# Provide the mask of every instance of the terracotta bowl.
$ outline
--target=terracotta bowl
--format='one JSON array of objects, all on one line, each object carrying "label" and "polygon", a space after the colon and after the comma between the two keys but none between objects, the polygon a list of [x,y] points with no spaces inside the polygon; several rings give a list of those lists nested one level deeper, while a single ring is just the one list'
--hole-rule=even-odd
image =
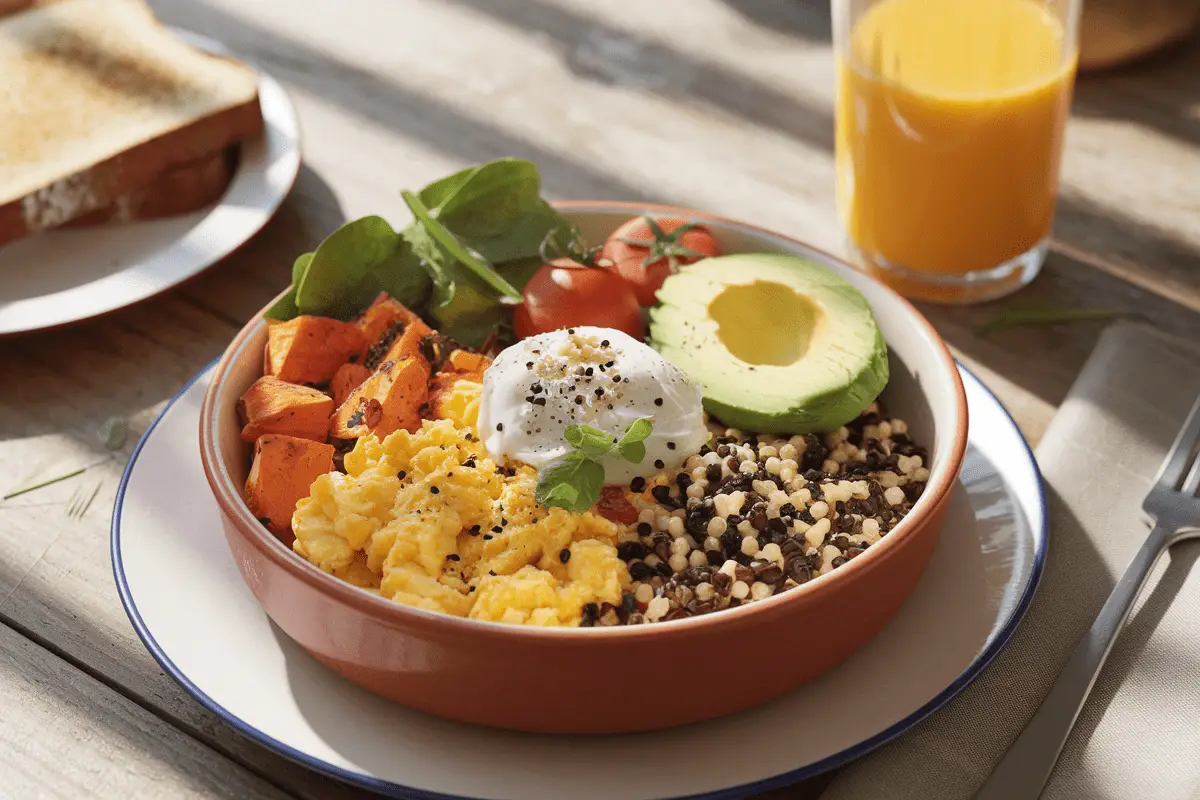
[{"label": "terracotta bowl", "polygon": [[239,436],[236,400],[261,373],[266,328],[258,315],[237,335],[217,367],[201,413],[200,442],[204,468],[222,513],[227,542],[248,586],[276,624],[316,658],[354,682],[405,705],[445,717],[502,728],[555,733],[613,733],[660,728],[712,718],[766,702],[835,667],[875,635],[891,619],[919,581],[936,544],[966,443],[967,409],[963,387],[949,350],[928,322],[900,296],[837,259],[781,235],[698,212],[628,203],[564,203],[559,208],[582,228],[590,241],[599,241],[625,219],[652,210],[690,217],[711,227],[724,252],[789,252],[813,258],[854,282],[870,301],[890,348],[892,377],[884,398],[891,412],[909,421],[911,435],[929,448],[932,463],[927,489],[910,514],[879,543],[835,571],[765,601],[709,615],[661,624],[609,628],[541,629],[462,619],[396,604],[331,577],[291,552],[256,521],[240,498],[247,471],[247,451]]}]

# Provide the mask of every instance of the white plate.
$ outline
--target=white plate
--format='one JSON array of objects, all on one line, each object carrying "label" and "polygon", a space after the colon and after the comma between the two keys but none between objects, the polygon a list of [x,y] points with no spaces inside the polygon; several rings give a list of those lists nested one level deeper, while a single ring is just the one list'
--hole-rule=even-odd
[{"label": "white plate", "polygon": [[[273,215],[294,184],[301,162],[298,124],[294,108],[279,83],[258,69],[259,97],[265,125],[262,135],[241,144],[237,171],[221,200],[214,206],[193,213],[156,220],[47,231],[0,247],[0,268],[5,276],[0,285],[0,336],[29,332],[83,320],[128,306],[172,288],[224,258],[260,230]],[[223,45],[192,33],[177,31],[183,38],[199,48],[222,55],[231,55]]]},{"label": "white plate", "polygon": [[[689,796],[733,798],[804,779],[852,760],[907,730],[965,688],[1003,648],[1026,610],[1040,576],[1047,544],[1045,503],[1040,476],[1027,444],[1002,406],[974,376],[963,372],[970,410],[969,443],[960,484],[955,487],[941,540],[921,584],[884,631],[835,671],[769,705],[712,722],[641,735],[578,737],[511,733],[446,721],[401,707],[353,685],[311,658],[273,625],[243,583],[224,541],[218,510],[201,469],[196,431],[199,411],[210,373],[206,370],[181,392],[146,434],[127,467],[114,508],[111,552],[119,594],[137,632],[160,665],[200,702],[250,738],[305,765],[360,786],[401,798],[521,798],[525,800],[625,800]],[[663,670],[652,691],[669,691],[669,665],[647,666],[648,674]],[[652,713],[653,698],[630,698],[632,713]],[[769,667],[747,654],[747,676],[767,675]],[[715,687],[731,676],[714,676]]]}]

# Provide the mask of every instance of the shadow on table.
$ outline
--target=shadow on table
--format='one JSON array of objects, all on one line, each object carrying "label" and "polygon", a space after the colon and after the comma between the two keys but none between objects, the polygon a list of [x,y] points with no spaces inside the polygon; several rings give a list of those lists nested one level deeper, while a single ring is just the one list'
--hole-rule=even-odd
[{"label": "shadow on table", "polygon": [[293,260],[301,254],[312,251],[330,233],[347,220],[340,200],[327,181],[309,165],[303,164],[294,188],[276,214],[260,233],[242,247],[237,258],[224,261],[186,284],[181,293],[188,301],[239,328],[254,314],[290,284]]},{"label": "shadow on table", "polygon": [[[805,100],[801,93],[760,81],[700,56],[702,50],[722,47],[720,42],[689,41],[669,44],[616,27],[545,0],[448,0],[522,33],[536,31],[545,34],[566,65],[578,75],[598,82],[634,87],[674,100],[697,102],[719,112],[733,115],[831,152],[833,147],[833,119],[829,108]],[[762,2],[737,2],[732,5],[765,24],[772,18],[788,32],[825,30],[828,39],[828,3],[803,2],[782,6],[769,0]]]},{"label": "shadow on table", "polygon": [[1135,63],[1078,77],[1076,84],[1073,110],[1074,114],[1092,118],[1129,120],[1154,129],[1189,146],[1200,144],[1200,118],[1194,113],[1200,99],[1200,35],[1196,34],[1180,43]]},{"label": "shadow on table", "polygon": [[770,30],[791,34],[803,39],[827,43],[831,38],[831,14],[830,3],[808,0],[720,0],[727,6],[748,20]]}]

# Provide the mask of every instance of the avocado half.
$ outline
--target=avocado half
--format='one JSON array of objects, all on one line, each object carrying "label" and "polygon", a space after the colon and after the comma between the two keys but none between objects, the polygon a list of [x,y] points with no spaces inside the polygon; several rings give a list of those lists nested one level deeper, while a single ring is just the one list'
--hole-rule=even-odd
[{"label": "avocado half", "polygon": [[889,378],[887,348],[868,302],[850,283],[823,266],[801,257],[778,254],[741,254],[704,259],[667,278],[657,295],[661,305],[651,310],[650,342],[660,353],[703,387],[704,407],[726,425],[747,431],[777,433],[806,433],[832,430],[856,418],[882,391]]}]

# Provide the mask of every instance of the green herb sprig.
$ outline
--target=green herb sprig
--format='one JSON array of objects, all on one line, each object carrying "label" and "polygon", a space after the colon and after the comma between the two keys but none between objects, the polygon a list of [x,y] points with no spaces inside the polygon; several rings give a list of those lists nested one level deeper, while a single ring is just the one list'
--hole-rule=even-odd
[{"label": "green herb sprig", "polygon": [[1003,309],[990,319],[974,328],[975,336],[983,338],[998,332],[1014,328],[1042,325],[1052,325],[1092,321],[1102,321],[1128,316],[1128,312],[1119,309],[1067,307],[1015,307]]},{"label": "green herb sprig", "polygon": [[630,424],[619,439],[593,427],[585,425],[572,425],[565,428],[564,437],[573,450],[547,464],[539,472],[536,499],[544,507],[560,507],[575,513],[582,513],[594,506],[604,486],[604,469],[599,459],[616,455],[632,463],[641,463],[646,455],[645,440],[653,430],[652,417],[641,417]]}]

